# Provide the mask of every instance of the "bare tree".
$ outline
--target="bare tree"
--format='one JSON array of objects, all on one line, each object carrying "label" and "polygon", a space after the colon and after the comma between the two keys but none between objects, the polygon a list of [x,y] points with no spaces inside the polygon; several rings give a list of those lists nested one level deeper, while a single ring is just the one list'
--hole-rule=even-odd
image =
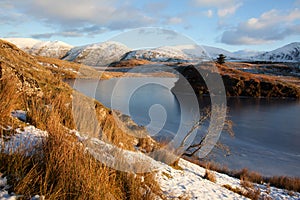
[{"label": "bare tree", "polygon": [[[195,122],[191,129],[188,132],[177,149],[178,152],[184,148],[185,148],[187,141],[194,133],[194,131],[196,131],[201,128],[204,124],[206,121],[207,123],[210,118],[212,113],[210,109],[206,108],[205,110],[204,108],[204,113],[199,120],[200,121]],[[200,151],[202,147],[207,143],[204,142],[208,139],[209,135],[208,130],[201,138],[196,141],[195,139],[192,144],[186,148],[182,156],[193,157],[196,153]],[[232,137],[234,137],[234,133],[232,128],[233,124],[231,120],[226,119],[224,125],[223,131],[227,133]],[[218,141],[215,146],[217,148],[227,151],[228,154],[229,152],[229,147],[226,146]],[[178,166],[179,157],[175,162],[170,165],[174,166]]]}]

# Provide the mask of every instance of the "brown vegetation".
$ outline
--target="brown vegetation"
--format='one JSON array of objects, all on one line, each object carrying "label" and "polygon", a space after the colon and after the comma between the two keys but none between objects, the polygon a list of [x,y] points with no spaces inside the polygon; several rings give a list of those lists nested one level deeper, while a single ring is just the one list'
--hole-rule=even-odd
[{"label": "brown vegetation", "polygon": [[261,193],[261,192],[259,188],[252,188],[252,187],[250,188],[244,187],[241,189],[237,187],[233,188],[233,187],[227,184],[222,186],[227,189],[240,195],[244,196],[253,200],[257,200],[260,199]]},{"label": "brown vegetation", "polygon": [[54,58],[44,57],[40,56],[36,56],[37,61],[43,66],[47,69],[51,71],[55,76],[60,76],[61,79],[72,79],[79,78],[102,79],[106,79],[109,77],[104,73],[100,72],[91,67],[85,65],[67,61],[62,60]]},{"label": "brown vegetation", "polygon": [[11,76],[12,77],[6,76],[2,77],[0,77],[0,121],[0,125],[4,126],[7,118],[10,117],[12,111],[14,107],[16,107],[18,96],[20,95],[18,92],[15,78]]},{"label": "brown vegetation", "polygon": [[295,192],[300,192],[300,178],[293,177],[279,176],[272,176],[274,177],[266,178],[266,182],[270,183],[271,186],[274,186],[280,188],[284,188],[290,190],[297,191]]},{"label": "brown vegetation", "polygon": [[5,165],[1,165],[0,170],[8,176],[9,183],[12,187],[11,190],[27,199],[34,194],[39,194],[43,195],[48,199],[109,199],[113,198],[118,199],[148,199],[153,198],[153,195],[160,195],[160,190],[154,179],[153,174],[145,174],[137,175],[120,172],[107,167],[96,160],[84,150],[84,147],[71,135],[68,132],[61,123],[60,115],[56,111],[52,110],[48,115],[46,126],[49,136],[44,142],[43,146],[39,153],[31,156],[25,156],[25,152],[20,152],[12,154],[7,154],[0,151],[0,163],[8,163]]},{"label": "brown vegetation", "polygon": [[216,183],[217,180],[215,174],[211,171],[207,169],[206,168],[204,178],[212,182]]},{"label": "brown vegetation", "polygon": [[209,165],[209,169],[221,173],[237,178],[241,180],[245,180],[248,182],[262,184],[262,183],[266,183],[272,186],[279,188],[290,190],[297,192],[300,192],[300,178],[294,177],[283,176],[279,176],[265,177],[259,173],[258,172],[250,171],[246,168],[244,168],[240,170],[231,170],[227,167],[226,166],[222,166],[213,162],[204,161],[200,161],[197,159],[190,158],[188,157],[183,158],[206,169]]},{"label": "brown vegetation", "polygon": [[[207,62],[209,63],[202,63],[201,66],[196,66],[200,69],[203,70],[203,74],[206,71],[210,73],[219,73],[223,80],[226,91],[226,96],[239,96],[262,97],[283,97],[300,98],[300,82],[299,78],[293,77],[293,78],[285,76],[281,77],[268,75],[264,74],[255,74],[246,72],[236,69],[238,67],[231,67],[232,63],[227,63],[222,65]],[[188,65],[189,66],[183,65],[176,68],[189,82],[197,94],[208,94],[209,92],[205,83],[203,79],[194,66]],[[212,72],[210,67],[215,64],[218,71]],[[237,63],[241,68],[245,65],[249,66],[251,64]],[[175,88],[176,86],[180,87],[181,83],[179,78],[179,82],[175,84]]]},{"label": "brown vegetation", "polygon": [[[152,173],[142,174],[132,174],[118,171],[109,168],[95,159],[86,151],[84,146],[73,136],[68,133],[70,129],[77,128],[72,111],[72,100],[73,90],[60,80],[64,76],[57,75],[37,62],[37,58],[28,55],[12,44],[0,40],[0,64],[1,68],[0,91],[1,103],[0,107],[1,125],[14,124],[13,129],[19,126],[10,115],[11,111],[15,109],[27,110],[27,122],[39,128],[48,132],[49,136],[45,139],[41,148],[36,150],[34,155],[29,155],[22,151],[7,154],[2,146],[0,150],[0,163],[6,163],[0,166],[0,170],[8,179],[10,190],[21,195],[26,199],[35,194],[45,195],[46,199],[152,199],[156,195],[160,195],[160,189],[156,182]],[[88,100],[94,102],[93,107],[96,112],[97,119],[103,128],[103,136],[114,144],[123,148],[132,149],[136,139],[122,131],[115,122],[110,110],[94,100],[80,94],[83,100]],[[4,127],[0,127],[2,133]],[[10,134],[15,134],[12,130]]]},{"label": "brown vegetation", "polygon": [[126,67],[134,67],[142,65],[152,64],[152,62],[147,60],[139,59],[131,59],[129,60],[123,60],[118,62],[114,62],[109,65],[109,67],[120,67],[118,68],[123,67],[123,68]]}]

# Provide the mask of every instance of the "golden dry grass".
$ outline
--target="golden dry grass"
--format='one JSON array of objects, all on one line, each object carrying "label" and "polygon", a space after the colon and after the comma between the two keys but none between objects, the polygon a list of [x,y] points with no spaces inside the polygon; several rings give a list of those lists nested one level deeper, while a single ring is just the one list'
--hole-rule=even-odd
[{"label": "golden dry grass", "polygon": [[61,79],[66,79],[83,78],[100,79],[98,78],[104,79],[106,79],[110,76],[108,76],[104,73],[100,72],[96,70],[92,67],[81,64],[80,64],[73,62],[66,61],[54,58],[44,57],[40,56],[36,56],[37,61],[43,66],[47,69],[51,71],[55,76],[60,76]]},{"label": "golden dry grass", "polygon": [[[161,195],[160,189],[152,173],[140,174],[132,174],[118,171],[109,168],[92,157],[77,140],[74,136],[69,134],[69,130],[66,127],[58,109],[63,103],[62,96],[58,96],[49,102],[53,109],[41,109],[42,111],[35,110],[32,116],[37,116],[31,121],[38,126],[42,127],[47,131],[49,135],[43,144],[43,147],[34,155],[27,156],[25,152],[12,153],[8,154],[0,150],[0,163],[6,163],[6,165],[1,165],[0,170],[4,175],[8,176],[9,183],[12,187],[11,190],[27,199],[36,194],[44,195],[48,199],[145,199],[152,199],[157,195]],[[35,102],[31,105],[38,106],[42,105]]]},{"label": "golden dry grass", "polygon": [[10,117],[11,113],[11,112],[17,105],[17,101],[19,94],[18,92],[15,78],[12,76],[3,76],[1,77],[0,78],[0,121],[1,123],[5,121],[6,118]]},{"label": "golden dry grass", "polygon": [[211,171],[207,169],[206,168],[204,178],[212,182],[216,183],[217,181],[216,177],[214,173],[214,172]]},{"label": "golden dry grass", "polygon": [[226,174],[233,177],[237,178],[241,180],[246,180],[247,182],[260,184],[262,183],[266,183],[272,186],[293,191],[300,192],[300,178],[296,177],[280,176],[276,176],[266,177],[259,173],[260,172],[251,171],[246,168],[244,168],[240,170],[231,170],[227,167],[213,162],[204,161],[200,161],[192,158],[184,157],[184,159],[188,160],[188,161],[198,165],[205,168],[209,168],[211,170],[216,171],[220,173]]},{"label": "golden dry grass", "polygon": [[261,193],[260,189],[258,188],[245,188],[241,189],[237,187],[233,187],[227,184],[225,185],[223,185],[223,187],[233,192],[246,197],[253,200],[257,200],[260,199]]},{"label": "golden dry grass", "polygon": [[[76,138],[69,134],[69,130],[76,127],[74,121],[72,110],[72,89],[60,80],[64,76],[54,76],[52,72],[37,63],[37,58],[28,55],[11,44],[0,40],[0,63],[1,68],[0,97],[2,97],[0,106],[1,122],[5,124],[9,123],[12,119],[10,115],[11,110],[16,109],[22,109],[27,111],[27,122],[39,128],[48,132],[49,136],[44,140],[42,148],[36,149],[36,154],[29,155],[22,151],[11,153],[4,152],[4,147],[0,149],[0,163],[5,163],[5,165],[0,164],[0,172],[4,174],[8,179],[8,183],[12,186],[9,190],[24,196],[20,199],[27,199],[36,194],[45,195],[46,199],[153,199],[155,195],[161,195],[161,191],[152,173],[142,174],[132,174],[118,171],[109,168],[98,161],[87,152],[82,144],[78,142]],[[130,137],[121,131],[115,123],[109,110],[98,102],[94,104],[99,122],[103,126],[104,134],[113,142],[117,144],[123,142],[128,149],[133,148],[132,143],[135,137]],[[12,79],[16,79],[16,83],[10,84]],[[5,76],[10,77],[7,79],[1,78]],[[108,115],[101,115],[106,112]],[[17,96],[19,91],[21,95]]]}]

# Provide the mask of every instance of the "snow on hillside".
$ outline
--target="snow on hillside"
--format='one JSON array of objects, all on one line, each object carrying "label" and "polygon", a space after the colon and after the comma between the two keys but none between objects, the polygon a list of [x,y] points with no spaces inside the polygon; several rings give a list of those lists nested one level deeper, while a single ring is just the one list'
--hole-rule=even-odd
[{"label": "snow on hillside", "polygon": [[27,52],[29,50],[36,44],[42,42],[42,41],[30,38],[0,38],[14,44],[19,48]]},{"label": "snow on hillside", "polygon": [[123,60],[136,59],[140,59],[149,60],[155,62],[180,61],[184,61],[188,59],[187,55],[183,53],[180,49],[178,49],[175,47],[167,46],[163,46],[165,47],[161,47],[150,49],[143,49],[131,51],[124,55],[122,59]]},{"label": "snow on hillside", "polygon": [[62,58],[73,46],[70,45],[66,43],[59,41],[47,41],[45,42],[41,42],[37,43],[34,45],[32,47],[28,52],[29,54],[42,56],[49,57],[58,58]]},{"label": "snow on hillside", "polygon": [[28,38],[1,38],[14,44],[21,49],[33,55],[37,55],[50,57],[61,58],[65,60],[81,63],[92,66],[104,66],[121,59],[126,60],[134,58],[139,59],[144,59],[156,62],[168,62],[166,61],[175,62],[180,61],[185,62],[201,60],[207,60],[216,59],[219,54],[224,54],[228,59],[241,60],[246,59],[263,61],[286,62],[300,62],[300,42],[295,42],[269,52],[262,52],[251,50],[242,50],[234,52],[231,52],[224,49],[210,46],[189,44],[190,45],[165,46],[156,48],[133,50],[120,43],[111,41],[75,47],[60,41],[44,41]]},{"label": "snow on hillside", "polygon": [[[217,172],[210,172],[215,174],[216,178],[216,182],[212,182],[203,178],[205,173],[205,169],[199,166],[182,159],[179,162],[179,166],[183,169],[175,169],[163,163],[156,161],[144,154],[138,151],[135,152],[126,150],[121,150],[119,155],[123,156],[127,162],[126,167],[132,166],[133,170],[135,162],[139,166],[148,166],[156,171],[156,179],[161,187],[163,193],[166,199],[180,199],[184,198],[193,199],[248,199],[225,188],[224,185],[228,185],[233,188],[239,188],[243,190],[239,180]],[[22,147],[24,150],[32,148],[27,145],[27,141],[36,145],[41,144],[44,138],[47,137],[47,132],[38,129],[32,126],[28,126],[23,129],[17,129],[17,134],[9,138],[1,139],[0,144],[6,144],[14,151]],[[112,153],[116,151],[115,147],[100,140],[95,138],[89,139],[83,135],[76,131],[70,131],[70,134],[75,134],[80,142],[87,144],[87,141],[94,145],[88,145],[87,150],[98,160],[113,163],[120,160],[121,156],[116,160]],[[254,187],[260,189],[261,199],[290,199],[295,200],[300,198],[300,193],[294,192],[289,192],[285,190],[267,186],[266,184],[254,184]],[[13,193],[8,193],[9,186],[7,182],[7,178],[2,176],[0,172],[0,199],[4,200],[13,199],[17,199],[19,196]],[[44,199],[44,196],[35,195],[30,199]]]},{"label": "snow on hillside", "polygon": [[[248,199],[223,187],[227,184],[233,188],[239,188],[240,190],[244,190],[240,183],[240,180],[229,176],[228,175],[215,172],[210,172],[215,174],[216,178],[216,183],[212,182],[203,178],[205,174],[205,169],[199,166],[180,158],[179,165],[183,170],[177,170],[169,166],[165,165],[163,169],[160,171],[158,173],[157,179],[161,186],[161,187],[168,199],[181,199],[177,197],[188,197],[188,199],[205,199],[209,200],[214,199]],[[300,197],[300,193],[294,192],[292,197],[288,191],[283,189],[279,189],[274,187],[269,187],[265,184],[254,184],[254,188],[259,188],[260,192],[260,199],[285,199],[298,200]]]},{"label": "snow on hillside", "polygon": [[116,42],[109,41],[107,42],[106,42],[94,44],[78,47],[72,48],[63,58],[64,60],[77,62],[80,63],[91,66],[104,66],[109,64],[113,62],[119,61],[123,55],[131,50],[131,49],[120,43]]},{"label": "snow on hillside", "polygon": [[252,57],[252,59],[257,60],[267,61],[282,62],[300,62],[300,42],[293,42],[295,43],[291,43],[282,47],[269,52],[264,53],[254,57]]},{"label": "snow on hillside", "polygon": [[45,139],[48,135],[46,131],[43,131],[34,127],[35,126],[28,126],[23,129],[18,128],[17,130],[16,128],[16,134],[9,138],[0,138],[0,148],[3,148],[4,152],[11,153],[17,152],[19,151],[24,152],[24,150],[27,155],[34,153],[36,151],[31,147],[36,147],[36,148],[42,144],[43,139]]},{"label": "snow on hillside", "polygon": [[69,45],[69,44],[59,41],[44,41],[28,38],[5,38],[3,39],[14,44],[19,48],[28,53],[32,55],[36,55],[48,57],[58,58],[62,58],[73,46]]},{"label": "snow on hillside", "polygon": [[170,61],[191,61],[193,62],[201,60],[208,60],[215,59],[217,58],[219,54],[223,54],[227,56],[229,58],[235,58],[236,56],[232,53],[223,49],[207,46],[203,46],[190,44],[188,45],[166,46],[150,49],[143,49],[132,51],[127,54],[123,57],[124,60],[133,59],[131,58],[140,59],[144,59],[152,61],[159,61],[163,62]]}]

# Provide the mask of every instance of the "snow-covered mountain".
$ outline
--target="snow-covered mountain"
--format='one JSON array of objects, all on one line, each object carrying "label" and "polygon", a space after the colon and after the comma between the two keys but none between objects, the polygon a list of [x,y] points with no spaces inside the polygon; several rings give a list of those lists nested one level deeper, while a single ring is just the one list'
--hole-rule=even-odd
[{"label": "snow-covered mountain", "polygon": [[36,55],[48,57],[58,58],[62,58],[73,46],[70,45],[66,43],[59,41],[44,41],[28,38],[5,38],[3,39],[14,44],[19,48],[32,55]]},{"label": "snow-covered mountain", "polygon": [[73,46],[70,45],[66,43],[59,41],[48,41],[44,42],[41,42],[37,43],[34,45],[32,47],[29,51],[28,53],[33,55],[37,55],[41,56],[57,58],[62,58]]},{"label": "snow-covered mountain", "polygon": [[110,41],[99,43],[76,47],[70,45],[60,41],[43,41],[30,38],[1,38],[14,44],[31,55],[37,55],[49,57],[60,58],[70,61],[81,63],[92,66],[101,66],[122,60],[137,59],[143,59],[158,62],[186,62],[200,60],[207,60],[216,59],[219,54],[224,54],[228,59],[239,60],[267,61],[282,62],[300,62],[300,42],[295,42],[269,52],[263,52],[251,50],[242,50],[234,52],[227,51],[225,49],[202,45],[188,45],[166,46],[149,49],[143,49],[133,50],[121,43]]},{"label": "snow-covered mountain", "polygon": [[85,65],[94,66],[104,66],[109,64],[113,62],[119,61],[123,55],[131,50],[126,46],[120,43],[111,41],[107,41],[107,42],[100,43],[83,46],[77,47],[72,48],[63,58],[63,60],[72,61],[85,64]]},{"label": "snow-covered mountain", "polygon": [[19,48],[27,52],[36,44],[42,42],[41,40],[38,40],[30,38],[0,38],[14,44]]},{"label": "snow-covered mountain", "polygon": [[189,45],[166,46],[150,49],[144,49],[132,51],[127,53],[122,59],[124,60],[133,59],[131,58],[140,59],[144,59],[154,61],[185,61],[208,60],[215,59],[217,58],[219,54],[223,54],[229,58],[236,58],[235,54],[220,48],[218,48],[207,46],[194,45]]},{"label": "snow-covered mountain", "polygon": [[300,62],[300,42],[293,42],[295,43],[291,43],[282,47],[269,52],[264,53],[254,57],[251,58],[254,60],[270,61],[281,62]]},{"label": "snow-covered mountain", "polygon": [[178,49],[179,49],[189,57],[194,58],[212,59],[216,59],[219,55],[219,54],[223,54],[229,58],[234,58],[234,54],[226,50],[219,48],[209,46],[201,45],[180,45],[175,47]]},{"label": "snow-covered mountain", "polygon": [[176,61],[184,61],[188,59],[188,56],[181,50],[175,47],[167,46],[163,46],[165,47],[161,47],[150,49],[146,49],[134,50],[127,53],[122,57],[122,60],[137,59],[141,59],[148,60],[156,62],[161,61],[159,62]]}]

